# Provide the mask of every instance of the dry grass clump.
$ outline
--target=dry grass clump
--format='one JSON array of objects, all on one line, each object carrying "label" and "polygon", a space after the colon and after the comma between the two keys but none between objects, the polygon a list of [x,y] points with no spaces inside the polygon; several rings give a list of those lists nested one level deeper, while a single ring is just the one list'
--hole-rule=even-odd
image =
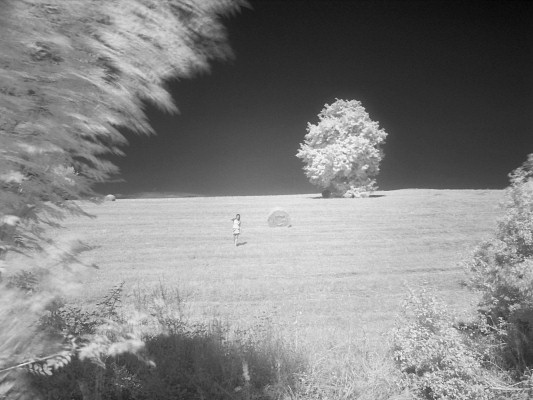
[{"label": "dry grass clump", "polygon": [[[27,386],[34,389],[35,397],[58,400],[83,399],[160,400],[175,399],[286,399],[297,386],[297,377],[305,370],[306,362],[303,356],[289,348],[272,327],[265,324],[254,328],[235,329],[217,320],[206,323],[192,323],[185,317],[182,298],[178,290],[168,288],[161,284],[154,288],[133,290],[130,306],[121,307],[121,284],[93,307],[59,304],[41,321],[42,332],[61,334],[66,332],[82,341],[90,339],[72,358],[71,362],[49,375],[30,377]],[[127,332],[141,333],[142,342],[131,336]],[[123,336],[128,340],[118,340]]]},{"label": "dry grass clump", "polygon": [[389,353],[373,351],[365,338],[347,337],[344,341],[328,346],[324,343],[320,345],[303,345],[310,348],[306,352],[309,356],[308,369],[299,375],[299,385],[291,398],[298,400],[352,399],[357,400],[397,400],[410,398],[407,393],[402,393],[398,384],[399,373],[393,362]]},{"label": "dry grass clump", "polygon": [[[157,367],[149,382],[154,398],[169,398],[174,394],[168,388],[179,386],[188,393],[184,398],[210,398],[319,400],[324,399],[397,400],[409,398],[407,393],[402,394],[398,385],[399,373],[390,354],[371,350],[371,346],[366,339],[353,336],[322,338],[305,338],[305,332],[288,332],[280,327],[268,316],[255,317],[254,324],[240,329],[214,319],[208,324],[192,323],[184,299],[179,290],[170,289],[161,283],[153,288],[135,288],[132,293],[132,302],[140,315],[151,315],[167,334],[147,337],[146,346]],[[153,320],[150,324],[146,318],[139,323],[149,332],[155,332]],[[181,379],[189,383],[185,385],[176,383]]]},{"label": "dry grass clump", "polygon": [[299,400],[324,399],[397,400],[409,398],[407,393],[402,394],[398,385],[399,373],[389,353],[372,351],[368,341],[354,336],[347,336],[340,342],[338,337],[324,338],[306,338],[305,332],[291,332],[275,323],[270,316],[259,316],[247,327],[239,328],[215,319],[207,323],[192,322],[184,298],[177,289],[170,289],[161,283],[152,288],[135,288],[131,295],[132,304],[140,317],[138,321],[140,327],[146,331],[146,350],[157,366],[150,371],[138,370],[134,375],[142,378],[144,390],[150,393],[150,397],[139,398],[162,399],[175,398],[177,387],[184,399],[272,399]]},{"label": "dry grass clump", "polygon": [[[308,339],[303,331],[288,333],[266,316],[256,319],[254,324],[243,328],[233,327],[216,319],[206,323],[192,322],[183,296],[178,289],[160,284],[149,288],[136,287],[122,306],[121,291],[113,290],[97,306],[103,312],[95,314],[77,306],[64,305],[55,311],[55,318],[44,319],[45,325],[81,337],[107,329],[102,338],[112,339],[117,334],[108,329],[111,324],[120,325],[125,331],[138,333],[145,343],[137,349],[122,349],[118,352],[108,351],[103,358],[97,350],[97,357],[74,357],[71,362],[50,376],[32,377],[31,384],[44,398],[65,399],[119,398],[123,400],[208,399],[320,400],[324,399],[395,400],[410,398],[408,393],[402,393],[399,386],[399,372],[395,367],[389,353],[372,351],[367,340],[348,335],[343,341],[337,337]],[[96,345],[88,345],[86,349],[93,349]]]},{"label": "dry grass clump", "polygon": [[182,296],[178,290],[169,288],[160,283],[157,287],[134,289],[131,296],[134,309],[138,316],[137,323],[140,329],[144,330],[147,354],[155,362],[155,368],[147,369],[141,365],[131,371],[143,382],[143,388],[136,398],[157,399],[183,398],[188,399],[277,399],[287,397],[296,387],[298,374],[305,370],[306,360],[302,355],[290,349],[273,326],[265,323],[239,330],[215,318],[208,323],[193,322],[189,318]]}]

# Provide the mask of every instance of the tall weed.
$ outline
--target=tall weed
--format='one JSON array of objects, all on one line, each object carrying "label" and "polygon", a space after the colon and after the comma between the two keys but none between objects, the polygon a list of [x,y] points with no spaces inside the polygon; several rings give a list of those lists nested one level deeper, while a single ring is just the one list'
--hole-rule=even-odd
[{"label": "tall weed", "polygon": [[278,399],[295,389],[297,374],[305,369],[305,358],[290,348],[270,323],[263,323],[244,329],[238,329],[215,319],[209,323],[192,323],[188,318],[183,298],[178,290],[168,288],[161,284],[151,289],[136,288],[133,293],[133,301],[138,318],[137,323],[140,328],[144,329],[147,353],[154,362],[156,367],[150,368],[138,363],[134,366],[130,361],[124,364],[132,375],[142,384],[135,394],[135,399],[167,399],[171,398],[190,399]]},{"label": "tall weed", "polygon": [[328,348],[309,348],[307,353],[311,355],[307,369],[299,375],[299,383],[297,391],[293,393],[291,398],[297,400],[324,400],[329,399],[350,400],[376,400],[409,399],[408,393],[402,393],[400,385],[398,385],[399,373],[391,359],[390,354],[379,354],[371,349],[366,341],[355,338],[347,338],[346,340]]},{"label": "tall weed", "polygon": [[[296,389],[298,375],[306,366],[304,357],[290,349],[270,324],[244,329],[235,329],[215,319],[210,324],[191,323],[185,318],[183,299],[178,290],[170,289],[161,284],[156,289],[134,289],[131,298],[133,307],[119,307],[121,292],[114,290],[94,308],[88,308],[60,305],[43,320],[43,326],[55,332],[65,332],[82,340],[90,338],[71,363],[50,376],[33,377],[32,381],[43,399],[82,399],[86,400],[107,399],[137,400],[160,399],[281,399]],[[135,332],[140,332],[143,342],[133,342]],[[130,341],[119,340],[125,337]]]}]

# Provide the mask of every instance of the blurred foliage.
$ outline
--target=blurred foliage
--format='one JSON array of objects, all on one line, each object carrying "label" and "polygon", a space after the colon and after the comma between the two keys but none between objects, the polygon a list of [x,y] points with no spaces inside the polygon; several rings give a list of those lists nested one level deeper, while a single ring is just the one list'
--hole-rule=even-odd
[{"label": "blurred foliage", "polygon": [[[26,376],[20,366],[41,365],[43,371],[49,371],[48,360],[63,364],[64,360],[52,355],[66,350],[61,342],[67,331],[76,337],[77,360],[90,360],[104,366],[106,355],[137,350],[141,345],[115,317],[112,303],[101,304],[110,314],[106,316],[87,314],[81,309],[65,307],[56,310],[53,321],[64,324],[62,329],[54,331],[38,329],[37,321],[78,278],[82,265],[77,256],[85,248],[78,240],[62,248],[46,237],[46,227],[59,227],[60,222],[68,213],[89,216],[74,199],[99,201],[91,186],[114,177],[118,170],[108,159],[109,154],[122,154],[121,147],[128,144],[120,128],[140,134],[153,134],[144,112],[145,101],[171,112],[177,111],[165,84],[171,79],[192,77],[196,72],[208,70],[210,61],[232,56],[221,19],[245,4],[244,0],[2,0],[0,4],[0,280],[8,274],[0,291],[0,398],[37,398],[24,383]],[[9,274],[9,251],[36,256],[25,271]],[[37,273],[35,267],[47,269],[49,273]]]},{"label": "blurred foliage", "polygon": [[175,112],[176,108],[164,84],[170,79],[189,77],[200,71],[208,71],[210,60],[231,57],[221,19],[244,4],[242,0],[3,0],[0,7],[0,216],[16,216],[21,223],[7,225],[0,221],[0,244],[10,249],[16,249],[14,237],[26,236],[25,242],[38,247],[43,224],[55,224],[66,212],[85,214],[78,204],[69,200],[93,198],[92,184],[110,179],[119,171],[105,156],[122,153],[121,149],[127,142],[119,128],[145,134],[153,133],[144,112],[144,102],[149,102],[169,112]]}]

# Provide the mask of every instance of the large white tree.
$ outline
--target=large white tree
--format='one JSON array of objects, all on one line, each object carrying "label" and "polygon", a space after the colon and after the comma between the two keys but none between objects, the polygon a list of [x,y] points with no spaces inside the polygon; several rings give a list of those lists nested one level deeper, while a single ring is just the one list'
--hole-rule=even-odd
[{"label": "large white tree", "polygon": [[316,125],[309,123],[307,128],[308,132],[296,156],[305,163],[304,170],[311,183],[321,187],[329,195],[351,197],[365,197],[377,189],[375,178],[379,172],[379,166],[383,156],[382,146],[387,136],[386,132],[380,128],[377,121],[372,121],[359,100],[337,100],[331,105],[326,104],[318,116],[320,120]]}]

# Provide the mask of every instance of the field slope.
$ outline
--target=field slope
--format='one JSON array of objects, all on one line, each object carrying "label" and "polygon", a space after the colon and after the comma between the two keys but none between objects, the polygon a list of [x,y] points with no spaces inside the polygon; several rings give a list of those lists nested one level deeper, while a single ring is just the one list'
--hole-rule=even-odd
[{"label": "field slope", "polygon": [[[501,213],[498,205],[504,191],[476,190],[434,190],[408,189],[382,192],[368,199],[322,199],[315,195],[239,197],[128,199],[83,207],[96,215],[96,219],[70,218],[66,223],[69,232],[83,237],[94,249],[84,254],[85,261],[97,264],[100,268],[90,275],[82,296],[86,299],[93,299],[123,279],[128,290],[160,284],[179,288],[187,298],[186,303],[193,318],[206,319],[219,316],[237,326],[249,326],[266,317],[283,329],[308,340],[351,334],[366,336],[373,342],[391,327],[407,288],[426,283],[436,288],[451,305],[464,306],[473,298],[460,284],[464,274],[457,263],[467,257],[473,246],[492,232]],[[267,215],[273,207],[284,207],[292,217],[292,228],[268,228]],[[242,246],[233,247],[230,220],[237,212],[242,216]]]}]

